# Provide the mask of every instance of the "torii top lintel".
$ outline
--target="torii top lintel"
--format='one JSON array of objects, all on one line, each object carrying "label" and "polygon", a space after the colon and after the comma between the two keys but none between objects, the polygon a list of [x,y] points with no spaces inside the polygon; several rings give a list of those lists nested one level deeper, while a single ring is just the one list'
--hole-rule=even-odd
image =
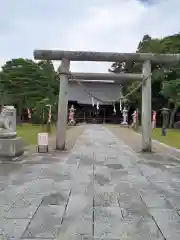
[{"label": "torii top lintel", "polygon": [[138,62],[142,62],[148,60],[149,60],[156,63],[170,63],[180,61],[180,54],[165,54],[145,53],[125,53],[105,52],[100,52],[80,51],[73,51],[53,50],[35,50],[34,53],[34,58],[38,60],[61,60],[65,58],[71,61],[94,61],[111,62],[122,61],[133,60]]}]

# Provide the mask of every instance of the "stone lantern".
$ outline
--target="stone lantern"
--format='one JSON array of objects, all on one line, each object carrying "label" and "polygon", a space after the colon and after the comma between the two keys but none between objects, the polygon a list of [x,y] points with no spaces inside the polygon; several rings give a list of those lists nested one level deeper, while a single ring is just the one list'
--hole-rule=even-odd
[{"label": "stone lantern", "polygon": [[166,129],[168,125],[169,119],[169,115],[170,109],[166,108],[162,108],[161,111],[162,116],[163,120],[161,134],[162,136],[166,136]]},{"label": "stone lantern", "polygon": [[123,106],[124,104],[122,112],[123,118],[123,122],[122,120],[121,124],[127,126],[128,124],[128,100],[126,99],[124,99],[124,103]]}]

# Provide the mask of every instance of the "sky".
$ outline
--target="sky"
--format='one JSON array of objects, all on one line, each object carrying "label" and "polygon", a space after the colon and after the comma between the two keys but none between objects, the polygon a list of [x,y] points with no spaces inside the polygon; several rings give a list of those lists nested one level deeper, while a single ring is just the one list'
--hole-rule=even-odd
[{"label": "sky", "polygon": [[[139,42],[146,33],[153,37],[161,37],[180,32],[180,0],[24,0],[1,0],[0,11],[0,67],[8,60],[19,57],[28,58],[33,58],[33,49],[43,49],[78,50],[116,52],[135,52]],[[107,72],[111,64],[110,63],[74,62],[71,65],[71,71],[86,72]],[[55,64],[55,68],[61,63],[57,60]]]}]

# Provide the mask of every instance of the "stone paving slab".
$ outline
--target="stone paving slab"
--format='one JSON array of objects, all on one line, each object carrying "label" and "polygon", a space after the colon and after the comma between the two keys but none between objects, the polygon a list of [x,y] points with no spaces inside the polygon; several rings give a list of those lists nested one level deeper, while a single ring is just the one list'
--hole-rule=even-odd
[{"label": "stone paving slab", "polygon": [[23,238],[55,238],[57,235],[59,227],[60,228],[64,212],[64,206],[46,205],[48,206],[40,206],[37,211],[32,221],[31,221],[23,235]]},{"label": "stone paving slab", "polygon": [[47,154],[36,154],[32,156],[32,162],[27,162],[23,164],[15,165],[14,170],[8,171],[13,167],[8,165],[3,164],[0,171],[0,239],[11,239],[15,240],[24,239],[38,240],[43,239],[98,240],[102,239],[110,240],[123,239],[145,240],[180,239],[180,165],[174,162],[162,161],[159,159],[142,156],[134,152],[122,141],[118,139],[102,125],[87,125],[83,133],[72,150],[70,152]]},{"label": "stone paving slab", "polygon": [[26,228],[29,223],[30,220],[28,219],[5,219],[1,220],[0,218],[0,235],[4,237],[5,240],[14,239],[21,239],[22,235]]},{"label": "stone paving slab", "polygon": [[85,240],[85,239],[89,240],[93,239],[92,234],[92,220],[91,222],[88,220],[78,220],[74,221],[69,220],[65,220],[62,225],[60,229],[59,235],[58,235],[57,239],[59,240],[64,239],[71,240],[81,240],[81,239]]},{"label": "stone paving slab", "polygon": [[36,205],[32,205],[28,207],[13,207],[10,209],[9,210],[6,215],[6,218],[13,219],[32,219],[33,216],[37,210],[38,206]]},{"label": "stone paving slab", "polygon": [[178,214],[170,209],[155,209],[151,208],[150,211],[150,212],[153,216],[155,220],[158,224],[159,227],[163,233],[163,234],[167,240],[174,239],[172,240],[179,239],[180,233],[180,218]]}]

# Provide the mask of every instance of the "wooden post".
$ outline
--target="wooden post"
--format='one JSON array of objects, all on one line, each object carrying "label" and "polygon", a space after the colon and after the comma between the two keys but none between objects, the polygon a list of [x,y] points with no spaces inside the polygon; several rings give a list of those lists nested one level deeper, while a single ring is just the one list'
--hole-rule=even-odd
[{"label": "wooden post", "polygon": [[142,86],[142,151],[145,152],[151,152],[152,150],[152,126],[151,117],[152,113],[151,106],[151,62],[152,61],[148,60],[143,63],[143,72],[144,78]]},{"label": "wooden post", "polygon": [[104,108],[103,123],[105,124],[106,122],[106,116],[105,118],[106,114],[106,109]]},{"label": "wooden post", "polygon": [[139,127],[139,109],[137,107],[136,112],[136,131],[138,131]]},{"label": "wooden post", "polygon": [[59,74],[60,74],[59,92],[58,111],[58,116],[56,130],[56,149],[60,150],[64,150],[65,148],[66,135],[67,121],[67,117],[68,101],[67,97],[68,83],[68,74],[70,66],[70,61],[66,59],[62,59],[61,65],[59,70],[60,70]]},{"label": "wooden post", "polygon": [[86,121],[86,112],[84,110],[84,124]]}]

